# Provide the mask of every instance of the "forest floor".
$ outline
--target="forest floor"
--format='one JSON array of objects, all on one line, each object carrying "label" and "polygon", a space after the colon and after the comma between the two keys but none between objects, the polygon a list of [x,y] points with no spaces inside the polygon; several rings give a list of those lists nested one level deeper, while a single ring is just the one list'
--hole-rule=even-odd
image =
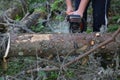
[{"label": "forest floor", "polygon": [[[7,61],[8,62],[1,62],[0,65],[0,80],[120,80],[120,66],[118,65],[120,62],[120,57],[119,53],[114,54],[117,55],[109,65],[108,64],[106,69],[102,66],[101,65],[101,57],[94,58],[94,55],[89,55],[89,60],[88,57],[83,59],[71,65],[67,68],[62,68],[56,69],[56,64],[58,67],[58,63],[61,66],[64,61],[62,60],[66,57],[64,56],[55,56],[55,57],[51,59],[47,58],[39,57],[36,55],[36,57],[21,57],[23,56],[9,58]],[[52,21],[47,23],[49,26],[43,28],[42,31],[40,28],[40,32],[38,31],[37,33],[69,33],[69,29],[68,31],[69,26],[68,22],[64,19],[65,20]],[[117,30],[120,26],[120,15],[118,14],[113,14],[109,13],[109,17],[108,32],[113,32]],[[86,32],[88,34],[92,32],[92,19],[91,12],[89,16],[88,14],[88,28]],[[77,55],[67,56],[67,60],[71,60],[75,58]],[[50,55],[49,57],[51,57]],[[116,65],[117,63],[117,67]]]},{"label": "forest floor", "polygon": [[[0,80],[120,80],[120,73],[118,74],[119,69],[116,70],[116,66],[115,68],[114,63],[111,63],[107,69],[104,69],[104,68],[100,66],[100,58],[99,56],[96,60],[93,56],[94,55],[89,55],[89,60],[83,59],[74,64],[73,64],[68,68],[61,70],[63,69],[57,70],[48,70],[47,72],[45,68],[54,67],[54,65],[50,63],[53,62],[54,64],[58,63],[61,64],[62,62],[61,57],[63,56],[57,56],[55,57],[51,60],[45,58],[37,57],[38,56],[34,57],[14,57],[8,59],[7,63],[1,63],[0,70]],[[53,32],[49,32],[52,33],[69,33],[68,27],[68,23],[65,21],[61,21],[63,22],[55,22],[51,23],[51,27],[52,25]],[[111,31],[109,32],[117,30],[119,26],[119,24],[114,24],[110,23],[108,30]],[[93,32],[92,31],[92,27],[89,27],[87,31],[87,33]],[[69,56],[68,59],[72,59],[76,57],[78,55],[72,55],[74,56]],[[45,69],[45,70],[41,70],[44,69]],[[89,25],[91,25],[90,23]]]}]

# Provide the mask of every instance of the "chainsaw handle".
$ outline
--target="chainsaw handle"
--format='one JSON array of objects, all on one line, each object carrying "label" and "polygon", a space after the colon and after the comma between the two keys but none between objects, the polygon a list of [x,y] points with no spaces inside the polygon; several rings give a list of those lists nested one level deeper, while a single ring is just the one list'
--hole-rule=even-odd
[{"label": "chainsaw handle", "polygon": [[82,19],[80,15],[68,15],[67,17],[67,21],[71,23],[71,22],[80,23],[82,22]]}]

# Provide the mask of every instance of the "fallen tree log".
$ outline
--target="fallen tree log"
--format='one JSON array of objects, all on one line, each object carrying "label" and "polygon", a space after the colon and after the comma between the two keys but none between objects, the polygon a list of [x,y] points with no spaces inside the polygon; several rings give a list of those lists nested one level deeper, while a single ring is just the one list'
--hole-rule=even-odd
[{"label": "fallen tree log", "polygon": [[[100,36],[98,37],[95,36],[95,33],[87,34],[81,33],[83,34],[23,34],[15,36],[12,36],[11,42],[11,46],[10,51],[8,55],[8,57],[15,56],[21,56],[19,55],[26,56],[35,56],[37,55],[41,57],[49,57],[50,55],[54,56],[59,55],[67,55],[68,53],[77,54],[83,54],[88,51],[92,48],[93,48],[99,45],[99,44],[112,37],[112,33],[108,33]],[[114,53],[120,51],[120,36],[119,34],[116,38],[116,41],[112,41],[112,42],[108,44],[103,46],[95,51],[95,53]],[[94,42],[94,44],[91,44],[91,42]],[[75,47],[76,45],[77,43],[77,48]]]},{"label": "fallen tree log", "polygon": [[34,33],[31,29],[30,31],[31,26],[37,25],[35,24],[37,23],[39,18],[40,18],[40,12],[34,12],[31,14],[27,13],[19,23],[19,25],[16,25],[16,29],[14,30],[16,33],[20,31],[20,29],[24,30],[29,33]]},{"label": "fallen tree log", "polygon": [[[18,27],[19,26],[24,30],[31,32],[31,31],[27,29],[29,28],[34,25],[35,25],[38,20],[40,17],[40,12],[34,12],[31,14],[29,13],[24,16],[26,17],[22,17],[24,18],[18,23],[17,22],[17,26],[14,21],[13,21],[17,15],[21,15],[22,13],[22,8],[20,7],[12,7],[14,8],[10,8],[4,12],[2,13],[4,14],[0,15],[0,32],[6,32],[2,30],[6,30],[6,25],[8,24],[8,27],[10,25],[10,27],[13,23],[13,25]],[[7,23],[8,21],[10,24]],[[11,22],[12,21],[14,22]]]},{"label": "fallen tree log", "polygon": [[37,23],[39,18],[40,18],[40,14],[41,16],[40,12],[33,12],[32,14],[23,19],[22,20],[21,22],[27,26],[29,28]]}]

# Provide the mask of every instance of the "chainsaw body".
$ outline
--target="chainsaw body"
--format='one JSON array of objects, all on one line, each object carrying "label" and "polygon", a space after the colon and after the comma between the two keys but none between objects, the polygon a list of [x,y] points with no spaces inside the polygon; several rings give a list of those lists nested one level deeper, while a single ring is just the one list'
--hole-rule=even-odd
[{"label": "chainsaw body", "polygon": [[69,23],[69,32],[72,33],[79,33],[83,32],[83,22],[80,16],[81,15],[69,15],[67,16],[67,20]]}]

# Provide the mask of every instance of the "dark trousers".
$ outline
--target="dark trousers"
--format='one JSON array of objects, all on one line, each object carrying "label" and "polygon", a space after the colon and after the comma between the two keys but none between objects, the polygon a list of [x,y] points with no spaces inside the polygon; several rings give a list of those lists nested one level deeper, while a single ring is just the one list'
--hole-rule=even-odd
[{"label": "dark trousers", "polygon": [[[87,24],[87,10],[90,2],[92,2],[93,14],[93,32],[99,32],[100,31],[100,27],[103,25],[107,25],[107,17],[108,11],[110,4],[110,0],[90,0],[83,15],[84,25],[84,29],[85,27],[84,31],[86,31],[87,27],[86,22]],[[75,0],[75,10],[77,10],[79,6],[79,4],[81,0]]]}]

